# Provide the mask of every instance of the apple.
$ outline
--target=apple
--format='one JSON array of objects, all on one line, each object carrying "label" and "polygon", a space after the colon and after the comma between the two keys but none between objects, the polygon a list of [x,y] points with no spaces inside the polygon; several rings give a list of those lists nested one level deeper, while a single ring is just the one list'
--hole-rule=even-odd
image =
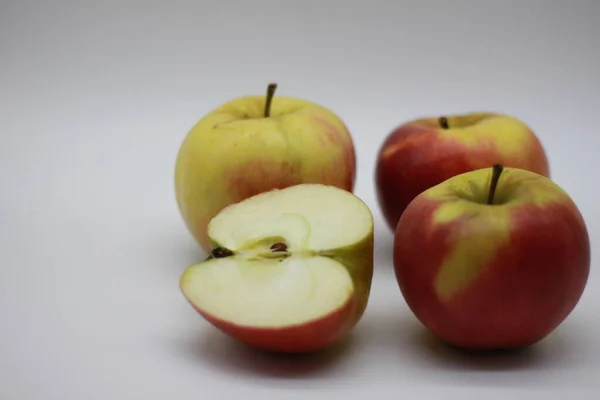
[{"label": "apple", "polygon": [[408,206],[399,221],[394,237],[393,258],[397,282],[408,307],[425,327],[442,341],[455,347],[474,350],[507,350],[528,347],[545,338],[565,320],[579,302],[587,283],[590,267],[590,242],[585,222],[575,203],[565,191],[549,178],[524,169],[504,168],[497,163],[493,168],[486,168],[459,174],[419,194]]},{"label": "apple", "polygon": [[451,177],[465,172],[488,167],[495,163],[500,163],[507,167],[520,168],[550,177],[548,160],[540,140],[526,124],[515,118],[504,114],[484,112],[433,118],[424,118],[411,121],[399,126],[389,134],[380,148],[376,162],[375,183],[378,203],[389,228],[394,231],[399,219],[407,205],[421,192]]},{"label": "apple", "polygon": [[182,293],[197,312],[218,329],[239,341],[264,350],[288,353],[300,353],[322,349],[342,339],[360,320],[368,302],[373,272],[373,217],[366,204],[352,193],[334,186],[318,184],[300,184],[289,187],[261,193],[226,207],[211,220],[208,226],[208,235],[212,248],[207,259],[186,269],[179,280]]},{"label": "apple", "polygon": [[319,183],[333,186],[353,192],[355,180],[356,158],[353,140],[347,128],[340,118],[327,108],[305,100],[290,97],[274,96],[276,84],[269,84],[266,95],[248,96],[234,99],[214,109],[205,116],[188,132],[178,152],[175,168],[175,190],[178,207],[188,229],[205,251],[211,249],[206,230],[209,221],[226,206],[271,189],[279,189],[303,183]]}]

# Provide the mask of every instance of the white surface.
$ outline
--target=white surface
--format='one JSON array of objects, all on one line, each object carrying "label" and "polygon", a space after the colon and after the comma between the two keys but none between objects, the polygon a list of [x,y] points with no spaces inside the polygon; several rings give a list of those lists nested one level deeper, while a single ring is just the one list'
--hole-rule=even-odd
[{"label": "white surface", "polygon": [[[177,1],[37,2],[13,0],[0,3],[0,181],[2,188],[0,215],[0,400],[166,399],[289,398],[462,398],[466,392],[484,398],[592,398],[600,386],[600,282],[595,261],[585,295],[566,323],[529,353],[497,358],[466,358],[421,339],[418,326],[403,302],[391,272],[391,239],[375,201],[372,174],[377,148],[392,127],[417,116],[485,109],[512,113],[530,124],[539,134],[551,160],[553,178],[575,198],[588,222],[594,253],[598,250],[597,152],[600,147],[598,52],[600,1],[515,1],[277,2]],[[175,206],[172,177],[176,152],[187,130],[207,111],[230,98],[263,91],[270,80],[281,84],[277,93],[307,98],[332,108],[346,121],[356,140],[359,162],[357,194],[371,206],[377,223],[376,271],[371,302],[349,345],[340,352],[292,360],[269,357],[234,344],[197,316],[180,294],[177,280],[185,267],[203,256],[185,229]]]}]

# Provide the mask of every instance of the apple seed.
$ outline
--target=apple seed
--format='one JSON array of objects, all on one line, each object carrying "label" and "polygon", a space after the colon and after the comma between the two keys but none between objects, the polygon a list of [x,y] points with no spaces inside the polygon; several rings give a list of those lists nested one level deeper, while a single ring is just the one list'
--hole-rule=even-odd
[{"label": "apple seed", "polygon": [[219,248],[216,248],[211,251],[211,255],[215,258],[223,258],[228,257],[233,255],[232,251],[226,248],[221,247],[217,247]]},{"label": "apple seed", "polygon": [[270,247],[270,250],[273,252],[283,252],[287,251],[287,245],[284,243],[279,242],[274,244]]}]

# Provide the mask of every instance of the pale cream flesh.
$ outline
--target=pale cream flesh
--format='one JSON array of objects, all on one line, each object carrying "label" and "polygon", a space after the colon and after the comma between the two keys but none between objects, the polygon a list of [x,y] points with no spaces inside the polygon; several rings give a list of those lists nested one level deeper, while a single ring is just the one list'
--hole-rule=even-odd
[{"label": "pale cream flesh", "polygon": [[[337,250],[355,245],[369,235],[373,228],[372,216],[366,205],[353,194],[334,187],[316,184],[304,184],[285,189],[267,192],[230,206],[215,217],[209,225],[209,236],[222,247],[231,251],[234,255],[211,259],[191,267],[182,275],[181,284],[185,297],[201,310],[215,317],[235,324],[258,327],[280,327],[300,324],[323,317],[343,307],[353,295],[353,282],[345,266],[330,257]],[[285,251],[272,251],[271,246],[276,243],[285,244]]]}]

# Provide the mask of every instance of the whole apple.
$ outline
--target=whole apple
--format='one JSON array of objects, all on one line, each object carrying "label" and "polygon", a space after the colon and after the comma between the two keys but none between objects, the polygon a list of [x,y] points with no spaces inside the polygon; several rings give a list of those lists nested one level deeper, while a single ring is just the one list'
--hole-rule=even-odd
[{"label": "whole apple", "polygon": [[181,291],[194,309],[216,328],[242,342],[261,349],[280,352],[297,353],[322,349],[340,340],[357,324],[364,312],[368,301],[373,273],[373,219],[368,206],[351,192],[332,186],[317,184],[300,184],[279,190],[264,192],[226,207],[210,221],[208,232],[212,246],[209,258],[186,269],[180,280]]},{"label": "whole apple", "polygon": [[375,181],[377,198],[384,217],[390,229],[394,231],[399,219],[407,205],[421,192],[453,176],[499,163],[507,167],[526,169],[550,177],[549,165],[545,152],[538,138],[528,126],[516,118],[503,114],[481,112],[436,118],[425,118],[412,121],[399,126],[387,137],[380,149],[376,163]]},{"label": "whole apple", "polygon": [[230,101],[214,109],[204,117],[189,131],[178,152],[175,169],[175,191],[179,210],[189,230],[205,251],[211,250],[207,234],[207,225],[212,218],[225,207],[262,192],[303,183],[318,183],[334,186],[349,191],[353,191],[355,179],[356,159],[353,140],[345,124],[331,111],[324,107],[308,101],[295,98],[274,96],[276,84],[269,84],[266,95],[241,97]]},{"label": "whole apple", "polygon": [[408,205],[397,226],[394,242],[394,263],[397,280],[403,296],[415,316],[435,335],[443,341],[459,348],[483,350],[515,349],[531,345],[543,339],[563,322],[579,302],[587,283],[590,267],[590,243],[585,222],[575,203],[566,192],[548,178],[530,171],[497,166],[481,169],[457,175],[421,193]]}]

